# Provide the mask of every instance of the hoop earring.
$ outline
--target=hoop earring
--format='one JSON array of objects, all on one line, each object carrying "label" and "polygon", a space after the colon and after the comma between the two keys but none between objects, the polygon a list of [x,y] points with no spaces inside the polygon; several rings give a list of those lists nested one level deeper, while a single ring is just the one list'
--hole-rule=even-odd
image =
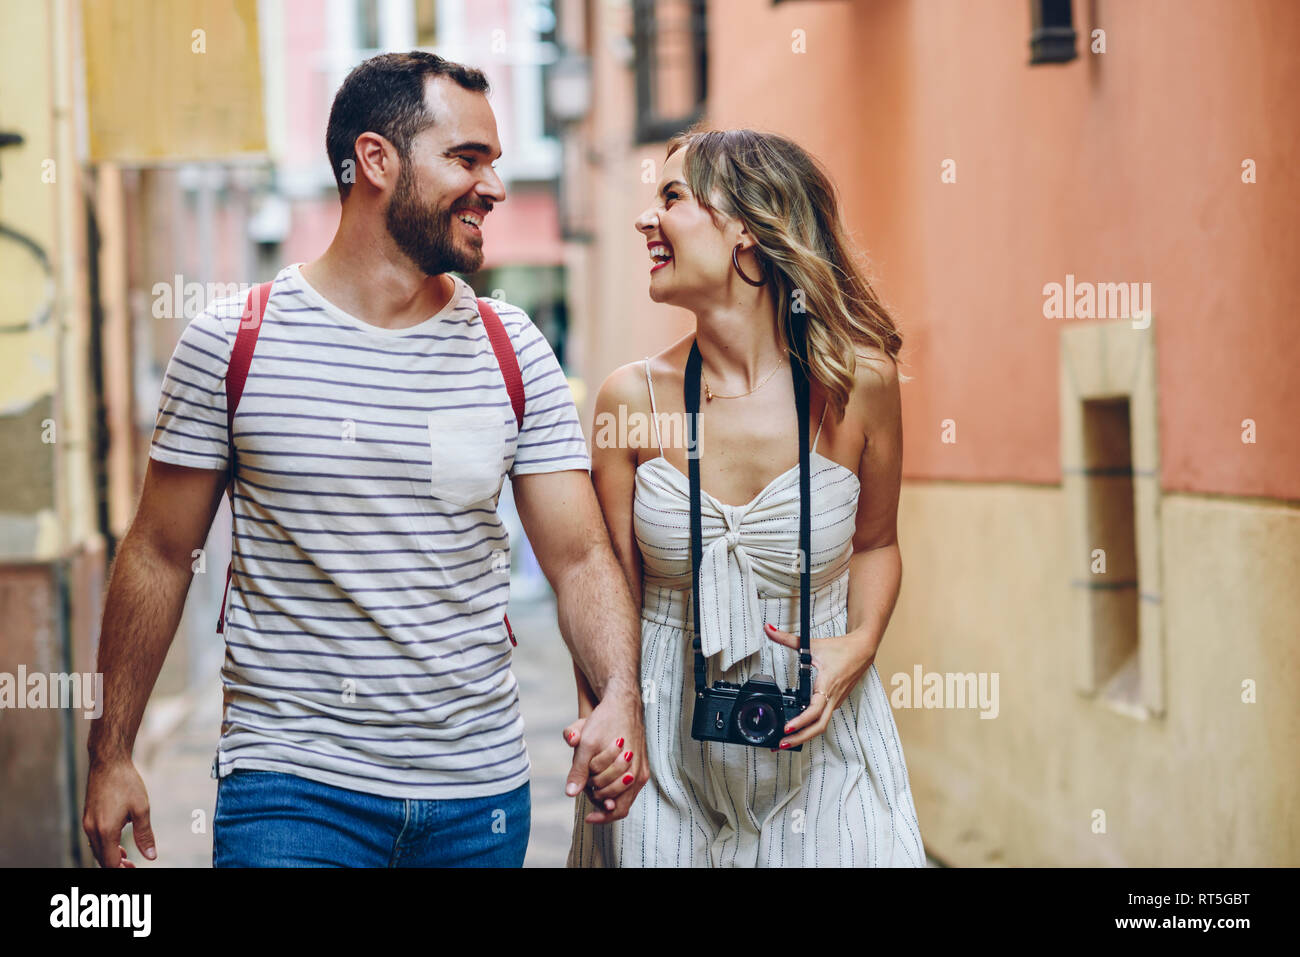
[{"label": "hoop earring", "polygon": [[738,244],[733,249],[733,265],[736,271],[745,282],[750,285],[755,287],[759,287],[764,285],[766,281],[766,275],[759,281],[754,281],[744,274],[738,262],[738,253],[742,245]]}]

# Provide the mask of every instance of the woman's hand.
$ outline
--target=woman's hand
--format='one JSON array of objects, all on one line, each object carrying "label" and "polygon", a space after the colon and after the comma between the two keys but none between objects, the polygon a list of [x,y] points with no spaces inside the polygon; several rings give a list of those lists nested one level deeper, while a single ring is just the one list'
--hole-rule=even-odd
[{"label": "woman's hand", "polygon": [[[590,774],[585,790],[592,803],[608,812],[613,810],[616,804],[616,797],[634,783],[635,777],[632,768],[635,755],[632,750],[624,750],[624,739],[619,738],[590,761]],[[580,716],[564,730],[563,735],[568,744],[575,748],[580,744],[582,731],[587,719]],[[600,823],[591,819],[595,815],[588,815],[588,823]]]},{"label": "woman's hand", "polygon": [[576,747],[580,739],[581,730],[586,722],[585,715],[578,718],[563,730],[563,736],[566,742],[572,747]]},{"label": "woman's hand", "polygon": [[[809,706],[784,726],[786,736],[780,743],[780,748],[785,749],[801,744],[825,731],[835,710],[841,705],[874,661],[879,642],[869,642],[859,632],[827,638],[815,638],[810,641],[812,662],[816,672]],[[799,647],[799,638],[768,623],[763,629],[771,640],[797,651]]]}]

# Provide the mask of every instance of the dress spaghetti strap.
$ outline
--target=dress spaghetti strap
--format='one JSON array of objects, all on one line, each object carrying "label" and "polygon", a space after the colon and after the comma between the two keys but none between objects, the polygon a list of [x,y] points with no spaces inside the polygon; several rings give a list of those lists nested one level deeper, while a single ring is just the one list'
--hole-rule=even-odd
[{"label": "dress spaghetti strap", "polygon": [[644,361],[646,376],[652,411],[652,423],[654,430],[656,440],[662,457],[664,453],[657,420],[657,413],[650,370],[649,358],[647,356]]},{"label": "dress spaghetti strap", "polygon": [[811,451],[812,454],[816,452],[817,441],[818,442],[824,421],[826,409],[826,405],[824,405],[820,420],[819,421],[819,425]]}]

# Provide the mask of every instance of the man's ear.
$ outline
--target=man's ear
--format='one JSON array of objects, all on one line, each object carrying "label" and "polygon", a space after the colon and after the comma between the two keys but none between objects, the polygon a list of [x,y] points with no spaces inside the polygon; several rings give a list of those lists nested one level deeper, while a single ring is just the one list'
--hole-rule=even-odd
[{"label": "man's ear", "polygon": [[364,177],[375,189],[382,192],[389,186],[395,186],[400,172],[400,160],[393,144],[382,135],[368,131],[360,134],[355,142],[354,150],[357,166],[356,172],[358,181]]}]

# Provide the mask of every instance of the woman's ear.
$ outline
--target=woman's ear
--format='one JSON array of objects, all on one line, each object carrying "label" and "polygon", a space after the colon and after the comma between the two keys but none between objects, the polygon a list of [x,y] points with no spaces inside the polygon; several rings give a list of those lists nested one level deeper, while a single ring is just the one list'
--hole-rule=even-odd
[{"label": "woman's ear", "polygon": [[738,226],[732,246],[739,244],[743,253],[756,248],[757,242],[743,222],[737,219],[735,222]]}]

